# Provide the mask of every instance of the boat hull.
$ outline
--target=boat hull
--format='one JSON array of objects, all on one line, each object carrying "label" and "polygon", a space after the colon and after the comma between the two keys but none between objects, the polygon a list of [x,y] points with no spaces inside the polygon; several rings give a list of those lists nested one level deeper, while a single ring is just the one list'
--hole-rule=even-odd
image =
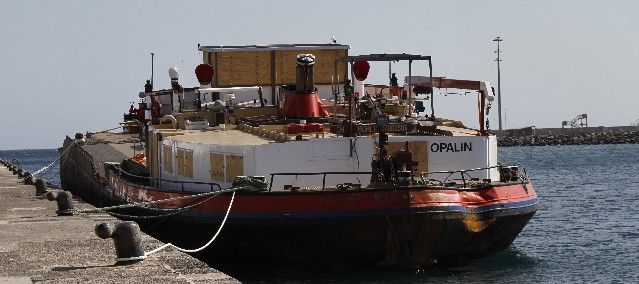
[{"label": "boat hull", "polygon": [[[350,266],[419,267],[439,264],[460,265],[472,259],[507,249],[537,210],[537,198],[531,183],[510,183],[474,191],[460,191],[456,189],[417,187],[366,189],[350,191],[301,193],[280,192],[237,193],[226,224],[218,238],[201,256],[210,263],[216,265],[281,264],[308,266],[341,264]],[[214,235],[221,223],[231,198],[230,194],[224,194],[210,199],[194,209],[166,218],[143,220],[133,218],[145,227],[154,229],[151,233],[166,241],[170,241],[189,248],[200,247]],[[107,190],[114,203],[142,202],[189,195],[184,192],[165,192],[133,184],[111,174]],[[164,208],[176,208],[203,201],[205,196],[194,199],[165,203]],[[133,215],[148,215],[154,213],[144,209],[136,209],[128,212]]]}]

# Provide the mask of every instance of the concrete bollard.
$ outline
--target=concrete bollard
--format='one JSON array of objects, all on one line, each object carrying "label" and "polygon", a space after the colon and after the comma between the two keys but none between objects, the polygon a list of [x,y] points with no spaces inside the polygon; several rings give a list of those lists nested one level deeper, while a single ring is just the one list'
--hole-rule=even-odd
[{"label": "concrete bollard", "polygon": [[146,257],[144,250],[141,243],[142,239],[140,228],[138,224],[132,221],[118,222],[115,226],[109,223],[103,223],[96,225],[95,232],[97,236],[103,239],[112,238],[114,241],[116,253],[116,262],[121,263],[137,262],[145,259]]},{"label": "concrete bollard", "polygon": [[34,183],[36,190],[36,195],[41,195],[46,193],[48,187],[46,182],[43,179],[37,178]]},{"label": "concrete bollard", "polygon": [[58,209],[55,213],[59,216],[70,216],[74,214],[75,207],[73,203],[72,194],[67,191],[58,190],[54,191],[49,191],[47,194],[47,199],[51,201],[55,200],[57,203]]}]

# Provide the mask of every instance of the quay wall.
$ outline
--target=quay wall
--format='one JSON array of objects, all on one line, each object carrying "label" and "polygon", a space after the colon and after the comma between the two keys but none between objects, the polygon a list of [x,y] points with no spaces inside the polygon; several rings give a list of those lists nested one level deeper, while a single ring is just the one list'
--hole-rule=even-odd
[{"label": "quay wall", "polygon": [[[21,173],[10,171],[4,160],[0,160],[0,248],[0,283],[40,283],[44,284],[67,283],[163,283],[171,284],[208,283],[222,284],[239,283],[236,279],[210,267],[205,263],[187,254],[168,249],[160,251],[139,262],[116,263],[116,254],[113,240],[99,238],[94,231],[96,225],[104,222],[113,224],[120,221],[106,214],[87,214],[79,213],[69,216],[57,216],[57,202],[47,200],[44,194],[38,194],[35,186],[27,183]],[[146,252],[165,244],[147,234],[141,234],[140,238]],[[74,197],[73,202],[77,209],[94,209],[92,205]],[[71,179],[67,175],[65,185],[78,186],[86,185],[78,179]],[[85,161],[79,160],[70,161],[70,156],[63,161],[68,168],[72,164],[80,165]],[[72,174],[83,175],[75,169],[66,169]],[[79,151],[79,147],[68,151]],[[84,155],[78,152],[73,155]],[[90,167],[85,172],[91,172]]]}]

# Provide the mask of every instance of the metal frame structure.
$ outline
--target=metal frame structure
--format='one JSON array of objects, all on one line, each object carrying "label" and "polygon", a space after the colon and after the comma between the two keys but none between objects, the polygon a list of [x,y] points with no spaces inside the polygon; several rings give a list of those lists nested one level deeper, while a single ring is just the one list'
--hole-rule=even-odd
[{"label": "metal frame structure", "polygon": [[[412,61],[428,61],[429,69],[429,76],[431,83],[433,77],[431,56],[416,55],[401,53],[403,54],[373,54],[365,55],[349,56],[339,59],[335,63],[336,67],[338,62],[342,62],[349,63],[351,71],[350,72],[352,82],[354,82],[353,63],[361,60],[366,61],[381,62],[404,61],[408,61],[409,65],[408,76],[409,76],[408,87],[409,87],[408,96],[409,113],[412,113],[412,84],[411,80],[412,76]],[[431,94],[431,119],[434,118],[434,96],[432,91]]]}]

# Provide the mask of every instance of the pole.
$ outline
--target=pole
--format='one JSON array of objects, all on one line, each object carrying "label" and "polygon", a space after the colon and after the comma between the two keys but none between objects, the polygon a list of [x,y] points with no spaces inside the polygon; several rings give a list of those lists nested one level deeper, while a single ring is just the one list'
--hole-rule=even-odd
[{"label": "pole", "polygon": [[154,68],[154,53],[151,53],[151,60],[152,58],[151,63],[151,86],[153,87]]},{"label": "pole", "polygon": [[503,130],[502,125],[502,110],[501,97],[500,76],[500,61],[501,63],[500,54],[500,42],[503,41],[500,37],[496,37],[493,41],[497,42],[497,60],[496,58],[497,64],[498,85],[498,115],[499,122],[498,124],[500,133]]},{"label": "pole", "polygon": [[410,117],[412,114],[412,104],[411,106],[412,96],[412,60],[409,60],[409,68],[408,87],[408,116]]}]

